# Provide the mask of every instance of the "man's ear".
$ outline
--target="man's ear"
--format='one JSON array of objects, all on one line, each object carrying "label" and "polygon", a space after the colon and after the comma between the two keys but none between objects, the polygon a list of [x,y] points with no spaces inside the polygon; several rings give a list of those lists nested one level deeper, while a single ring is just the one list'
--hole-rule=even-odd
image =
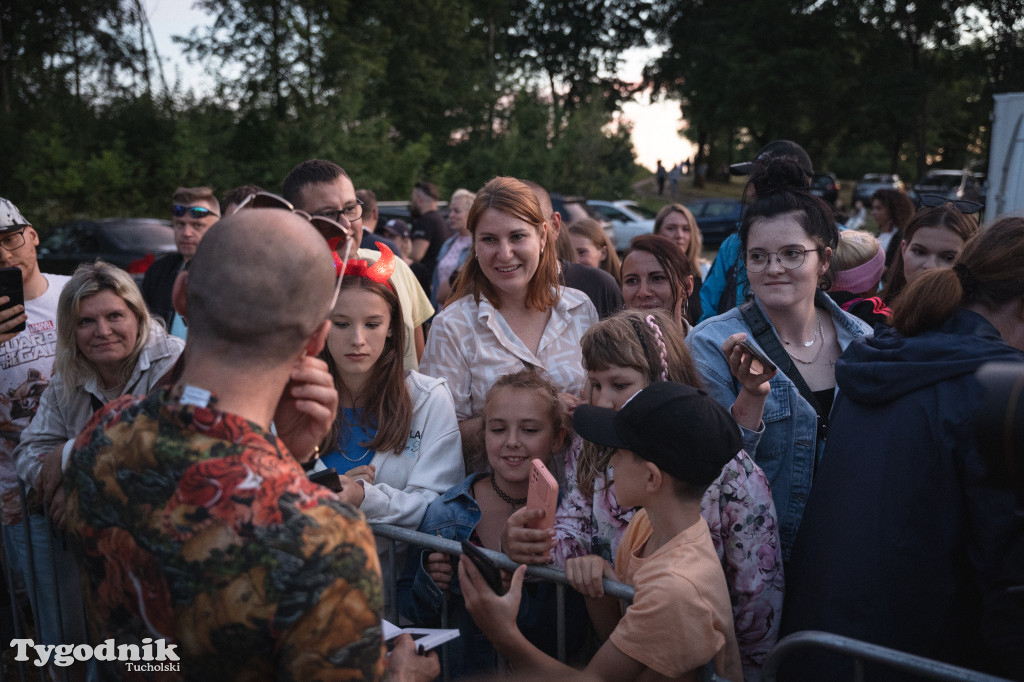
[{"label": "man's ear", "polygon": [[316,329],[307,342],[305,349],[305,355],[315,357],[322,351],[325,345],[331,325],[330,320],[324,320]]},{"label": "man's ear", "polygon": [[188,275],[188,270],[183,270],[177,275],[172,288],[172,306],[176,313],[184,319],[187,318],[186,312]]},{"label": "man's ear", "polygon": [[563,223],[561,214],[557,211],[553,211],[550,217],[550,227],[553,237],[552,242],[556,241],[560,233]]}]

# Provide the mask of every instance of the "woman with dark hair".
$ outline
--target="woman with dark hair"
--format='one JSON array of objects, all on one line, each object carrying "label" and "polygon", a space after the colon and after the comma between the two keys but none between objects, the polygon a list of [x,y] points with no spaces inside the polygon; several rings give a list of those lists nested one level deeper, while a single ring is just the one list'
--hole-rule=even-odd
[{"label": "woman with dark hair", "polygon": [[[744,448],[767,474],[780,521],[780,534],[784,555],[787,559],[797,532],[813,473],[823,451],[828,417],[835,391],[834,365],[840,354],[853,339],[871,331],[867,324],[844,311],[818,288],[828,284],[829,263],[840,238],[829,205],[805,192],[793,189],[792,176],[801,172],[794,162],[776,157],[755,167],[752,179],[758,194],[746,215],[739,232],[753,300],[698,325],[686,339],[709,393],[732,411],[744,437]],[[748,340],[778,366],[778,371],[767,371],[741,343]]]},{"label": "woman with dark hair", "polygon": [[[371,266],[362,260],[348,260],[341,283],[338,298],[329,318],[332,325],[321,357],[326,361],[339,395],[339,409],[335,424],[319,447],[321,456],[310,473],[332,468],[342,475],[341,499],[362,510],[368,521],[392,524],[412,529],[417,529],[430,502],[464,477],[460,437],[452,399],[444,381],[403,369],[404,327],[399,300],[389,279],[394,269],[394,256],[387,247],[378,242],[382,257]],[[384,560],[387,544],[377,543],[386,576],[390,563]],[[404,556],[404,545],[398,552]]]},{"label": "woman with dark hair", "polygon": [[467,223],[473,238],[473,247],[459,274],[449,305],[435,317],[421,363],[423,373],[447,380],[453,396],[469,470],[482,465],[484,396],[499,377],[529,366],[544,371],[570,408],[577,403],[585,381],[579,342],[584,332],[598,320],[597,311],[585,293],[559,286],[557,255],[554,248],[546,248],[549,227],[533,190],[519,179],[496,176],[479,191],[469,211]]},{"label": "woman with dark hair", "polygon": [[940,206],[921,209],[915,214],[904,232],[899,250],[888,271],[881,297],[890,306],[906,285],[928,270],[935,268],[951,268],[968,240],[978,232],[979,227],[975,216],[965,214],[950,203]]},{"label": "woman with dark hair", "polygon": [[[913,281],[893,304],[893,329],[877,328],[875,336],[852,342],[835,369],[840,390],[831,418],[831,432],[788,569],[784,631],[823,630],[1014,679],[1024,679],[1024,602],[1014,593],[1024,581],[1024,568],[1018,558],[1024,550],[1024,511],[1019,493],[993,475],[993,463],[1001,453],[979,452],[977,410],[984,394],[975,372],[986,362],[1005,362],[1024,371],[1024,217],[1003,218],[968,241],[955,267],[930,270]],[[813,680],[841,677],[849,672],[844,661],[829,658],[822,667],[797,670]]]},{"label": "woman with dark hair", "polygon": [[914,214],[915,208],[911,199],[903,191],[894,189],[879,189],[872,195],[871,204],[871,214],[878,228],[878,240],[885,255],[885,263],[886,267],[890,266],[899,250],[902,237],[901,232],[909,223]]},{"label": "woman with dark hair", "polygon": [[676,243],[665,237],[651,234],[635,237],[624,255],[621,268],[623,297],[627,308],[650,309],[662,309],[668,312],[672,320],[678,324],[684,333],[691,329],[692,319],[699,319],[699,309],[694,316],[690,314],[689,303],[694,290],[694,279],[689,263]]}]

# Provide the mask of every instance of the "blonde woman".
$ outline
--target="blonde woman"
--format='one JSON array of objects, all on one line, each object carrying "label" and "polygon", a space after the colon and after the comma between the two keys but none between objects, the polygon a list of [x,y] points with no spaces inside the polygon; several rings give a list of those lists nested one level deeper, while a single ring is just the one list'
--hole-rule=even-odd
[{"label": "blonde woman", "polygon": [[703,280],[710,268],[710,264],[702,260],[703,245],[701,232],[691,211],[682,204],[674,203],[663,207],[656,216],[653,233],[667,237],[678,246],[689,263],[691,272],[694,278],[694,287],[687,304],[692,324],[701,319],[702,312],[700,293]]},{"label": "blonde woman", "polygon": [[467,226],[469,210],[477,194],[460,187],[453,194],[449,202],[448,219],[454,234],[443,243],[438,253],[437,264],[434,270],[431,291],[431,302],[437,310],[443,306],[452,290],[452,284],[454,277],[465,261],[471,249],[473,238]]},{"label": "blonde woman", "polygon": [[589,218],[582,218],[575,221],[568,226],[569,233],[576,256],[576,262],[580,264],[601,269],[607,272],[621,285],[620,270],[621,266],[619,258],[611,241],[602,227],[596,220]]}]

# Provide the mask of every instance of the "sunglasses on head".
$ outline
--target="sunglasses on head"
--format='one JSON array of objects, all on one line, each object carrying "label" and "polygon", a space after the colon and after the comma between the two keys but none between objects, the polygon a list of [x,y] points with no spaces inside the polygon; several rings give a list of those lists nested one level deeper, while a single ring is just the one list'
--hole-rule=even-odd
[{"label": "sunglasses on head", "polygon": [[283,209],[300,216],[309,221],[327,242],[332,251],[336,251],[343,245],[349,241],[350,230],[346,228],[336,221],[324,216],[314,216],[303,210],[295,208],[293,204],[281,196],[268,192],[257,192],[250,195],[236,206],[234,213],[247,208],[268,208]]},{"label": "sunglasses on head", "polygon": [[933,194],[922,194],[919,199],[917,208],[942,206],[948,203],[952,205],[963,214],[968,215],[976,213],[985,206],[980,203],[967,200],[949,199],[941,195]]},{"label": "sunglasses on head", "polygon": [[200,206],[195,206],[173,205],[172,210],[173,217],[184,217],[186,214],[193,219],[201,219],[211,215],[215,217],[220,217],[210,209]]}]

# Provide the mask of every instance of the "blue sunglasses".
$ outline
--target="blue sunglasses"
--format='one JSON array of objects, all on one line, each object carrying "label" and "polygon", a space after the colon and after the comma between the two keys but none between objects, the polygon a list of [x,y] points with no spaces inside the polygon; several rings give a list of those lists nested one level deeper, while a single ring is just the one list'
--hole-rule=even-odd
[{"label": "blue sunglasses", "polygon": [[192,206],[174,205],[172,208],[172,213],[174,217],[184,217],[186,214],[193,219],[201,219],[211,215],[218,217],[220,216],[211,210],[205,207],[197,206]]}]

